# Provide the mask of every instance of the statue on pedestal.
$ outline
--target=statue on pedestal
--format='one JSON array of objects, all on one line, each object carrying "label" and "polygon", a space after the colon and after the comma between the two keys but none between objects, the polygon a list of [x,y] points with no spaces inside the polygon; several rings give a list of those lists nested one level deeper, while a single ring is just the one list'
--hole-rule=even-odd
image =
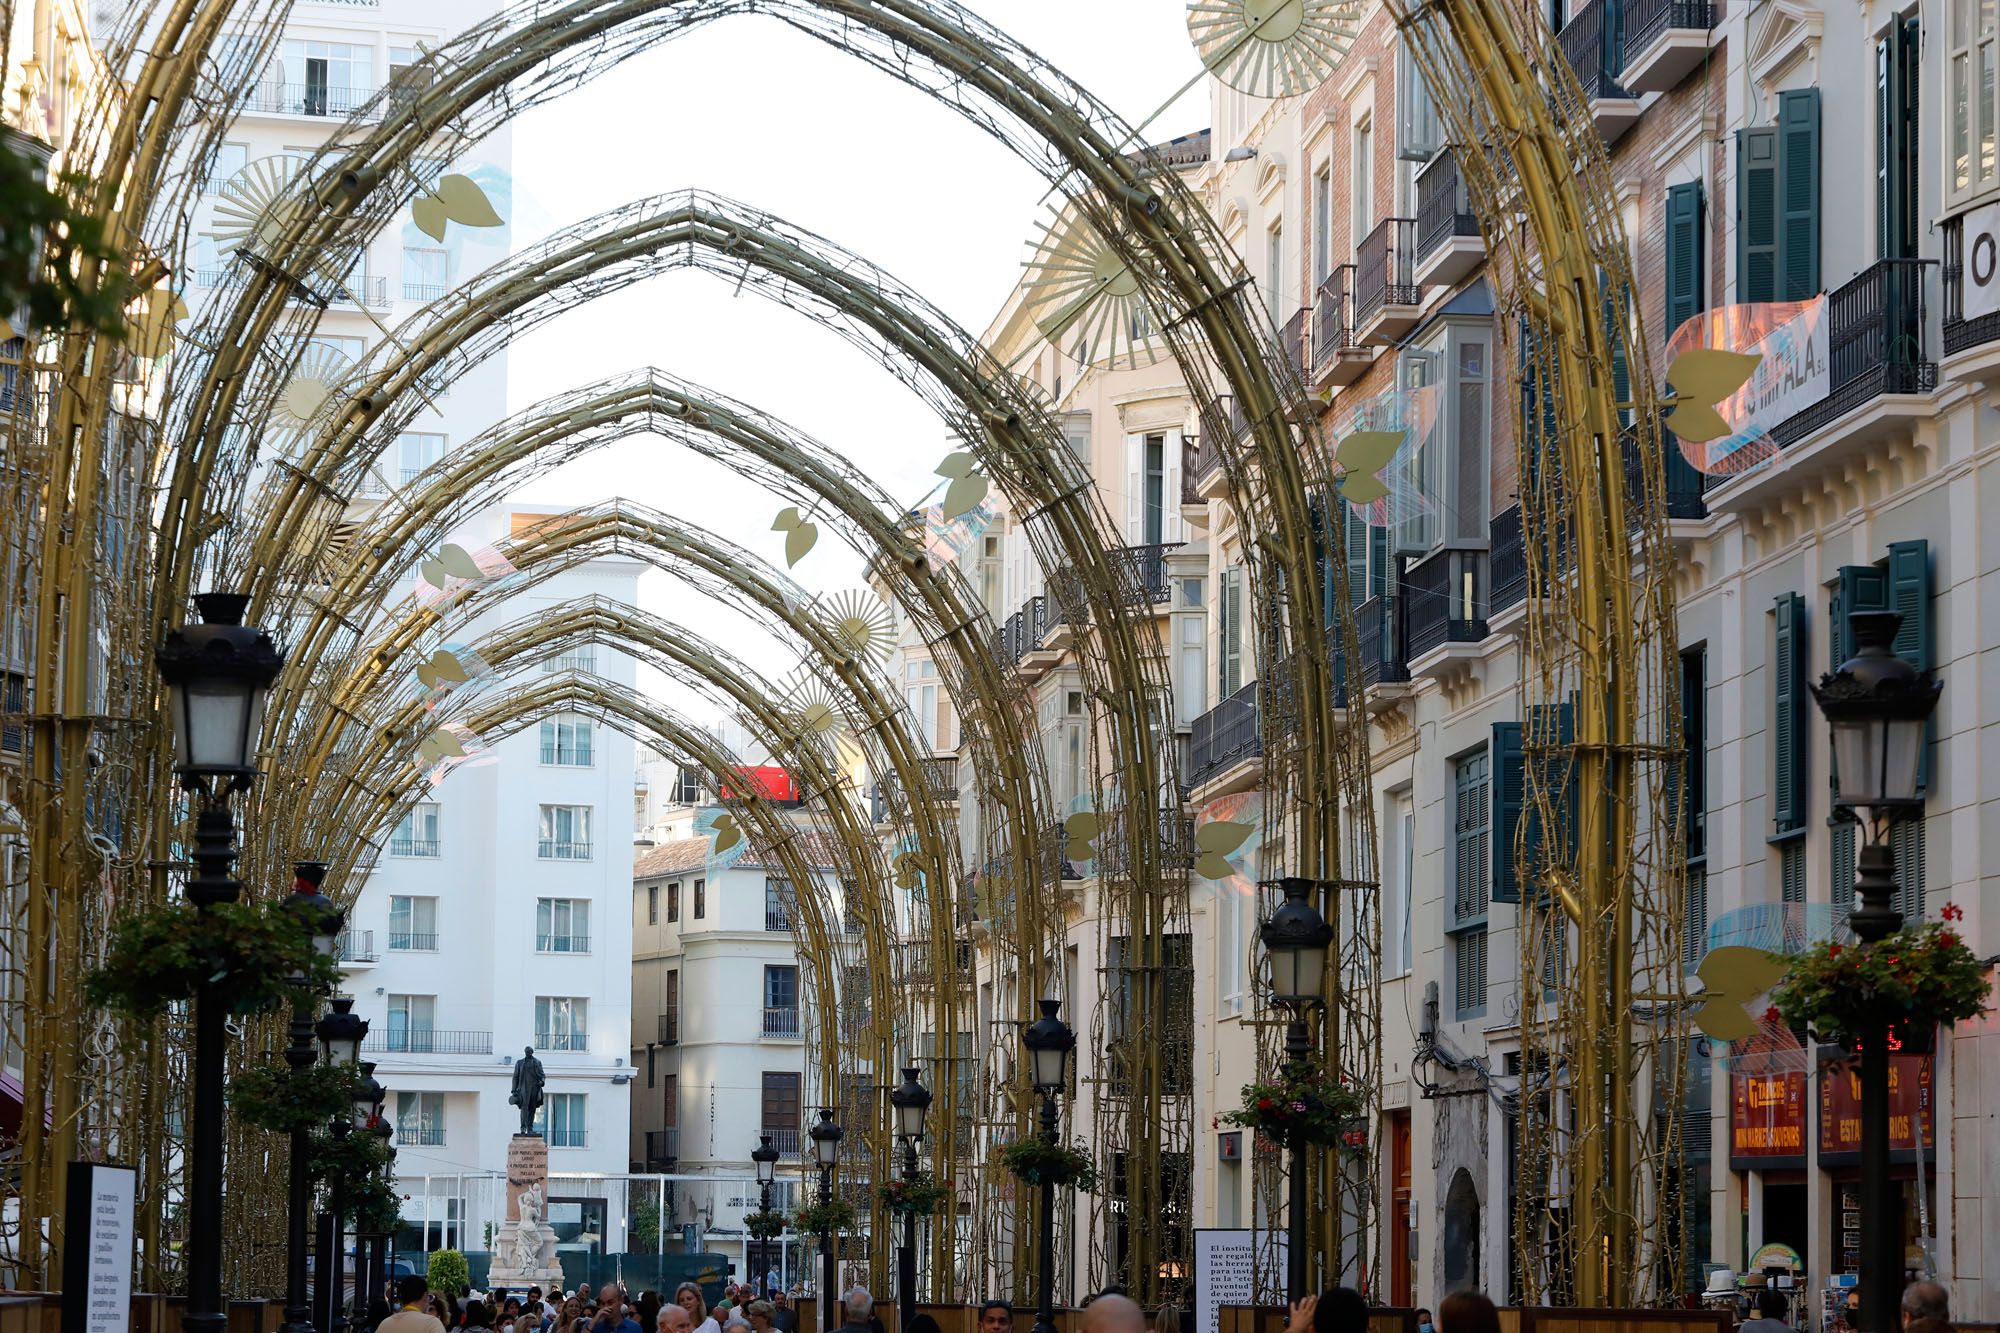
[{"label": "statue on pedestal", "polygon": [[520,1135],[534,1134],[533,1124],[536,1112],[544,1102],[545,1077],[542,1064],[534,1055],[532,1046],[524,1047],[524,1055],[514,1066],[510,1103],[519,1106],[521,1114]]}]

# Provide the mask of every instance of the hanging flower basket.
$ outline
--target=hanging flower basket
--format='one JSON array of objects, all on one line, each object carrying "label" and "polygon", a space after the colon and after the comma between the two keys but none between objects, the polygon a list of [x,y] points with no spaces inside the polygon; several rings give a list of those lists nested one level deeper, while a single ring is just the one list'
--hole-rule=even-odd
[{"label": "hanging flower basket", "polygon": [[786,1226],[786,1215],[776,1210],[759,1210],[746,1214],[744,1221],[745,1232],[752,1238],[761,1241],[766,1241],[780,1237]]},{"label": "hanging flower basket", "polygon": [[1241,1107],[1220,1115],[1223,1122],[1251,1130],[1264,1139],[1283,1147],[1348,1145],[1357,1121],[1365,1114],[1365,1100],[1346,1083],[1312,1062],[1294,1062],[1283,1067],[1276,1082],[1243,1085]]},{"label": "hanging flower basket", "polygon": [[150,1019],[173,1003],[191,1001],[204,984],[211,984],[232,1013],[245,1015],[271,1011],[302,998],[290,977],[303,977],[305,994],[332,988],[339,978],[338,963],[314,950],[310,929],[297,915],[271,902],[219,903],[204,909],[178,900],[126,918],[113,927],[104,965],[89,976],[86,991],[89,1002],[131,1018]]},{"label": "hanging flower basket", "polygon": [[810,1204],[800,1208],[792,1217],[790,1226],[794,1231],[804,1235],[841,1234],[852,1230],[855,1224],[855,1213],[851,1204],[844,1198],[836,1196],[830,1202]]},{"label": "hanging flower basket", "polygon": [[883,1207],[892,1214],[926,1216],[933,1215],[950,1202],[954,1194],[951,1181],[939,1181],[930,1171],[920,1171],[911,1177],[892,1177],[877,1188],[877,1197]]},{"label": "hanging flower basket", "polygon": [[1810,1032],[1816,1040],[1852,1047],[1870,1023],[1887,1020],[1901,1030],[1924,1033],[1976,1017],[1985,1009],[1989,988],[1985,967],[1953,927],[1963,912],[1948,902],[1942,911],[1943,921],[1915,924],[1874,943],[1824,942],[1789,959],[1790,973],[1771,991],[1772,1006],[1765,1016]]},{"label": "hanging flower basket", "polygon": [[356,1232],[369,1235],[380,1235],[394,1233],[400,1224],[402,1199],[392,1183],[375,1174],[347,1183],[347,1193]]},{"label": "hanging flower basket", "polygon": [[317,1063],[297,1071],[282,1062],[264,1064],[240,1075],[234,1082],[230,1104],[240,1121],[277,1134],[323,1129],[334,1116],[350,1114],[354,1076],[350,1069]]},{"label": "hanging flower basket", "polygon": [[312,1141],[308,1160],[311,1178],[316,1182],[342,1181],[349,1186],[368,1177],[388,1162],[388,1142],[378,1134],[363,1130],[354,1130],[339,1138],[327,1133],[316,1135]]},{"label": "hanging flower basket", "polygon": [[1027,1185],[1051,1184],[1058,1187],[1069,1187],[1092,1193],[1097,1185],[1097,1171],[1087,1150],[1080,1142],[1070,1145],[1035,1135],[1005,1144],[997,1152],[999,1164]]}]

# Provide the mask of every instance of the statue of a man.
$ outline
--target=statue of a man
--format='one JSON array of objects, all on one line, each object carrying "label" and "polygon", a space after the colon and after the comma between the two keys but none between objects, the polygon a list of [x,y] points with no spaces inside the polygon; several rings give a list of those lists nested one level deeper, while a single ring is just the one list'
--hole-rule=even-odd
[{"label": "statue of a man", "polygon": [[545,1079],[542,1065],[534,1056],[533,1047],[524,1047],[524,1055],[514,1066],[510,1102],[520,1107],[521,1117],[519,1134],[534,1134],[533,1123],[536,1111],[543,1104]]}]

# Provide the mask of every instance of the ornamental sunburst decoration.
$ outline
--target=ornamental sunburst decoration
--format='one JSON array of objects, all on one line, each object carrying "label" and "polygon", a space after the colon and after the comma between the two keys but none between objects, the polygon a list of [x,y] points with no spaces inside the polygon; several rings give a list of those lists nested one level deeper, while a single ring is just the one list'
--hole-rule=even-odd
[{"label": "ornamental sunburst decoration", "polygon": [[1301,95],[1326,82],[1358,33],[1361,9],[1356,0],[1196,0],[1188,6],[1188,30],[1205,68],[1227,86],[1262,99]]},{"label": "ornamental sunburst decoration", "polygon": [[871,593],[849,589],[821,603],[821,613],[837,644],[852,655],[879,667],[886,662],[892,648],[893,624],[887,606]]},{"label": "ornamental sunburst decoration", "polygon": [[1159,324],[1141,281],[1093,222],[1072,207],[1057,213],[1033,245],[1033,253],[1027,262],[1026,297],[1032,319],[1045,339],[1083,365],[1105,364],[1129,368],[1153,364],[1160,354],[1154,336]]}]

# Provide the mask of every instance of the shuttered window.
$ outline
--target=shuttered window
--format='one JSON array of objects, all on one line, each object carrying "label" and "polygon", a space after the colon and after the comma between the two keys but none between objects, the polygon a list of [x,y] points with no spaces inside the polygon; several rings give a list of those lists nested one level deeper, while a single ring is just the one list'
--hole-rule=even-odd
[{"label": "shuttered window", "polygon": [[1454,987],[1454,1010],[1456,1018],[1465,1019],[1482,1016],[1486,1010],[1487,984],[1487,931],[1483,925],[1458,934],[1453,941],[1455,982]]},{"label": "shuttered window", "polygon": [[1804,598],[1796,592],[1777,596],[1774,607],[1775,639],[1773,659],[1773,722],[1774,774],[1773,797],[1774,833],[1781,835],[1804,829],[1808,809],[1805,691],[1807,642],[1808,638]]},{"label": "shuttered window", "polygon": [[1491,824],[1490,762],[1488,752],[1481,749],[1454,762],[1454,885],[1452,923],[1454,927],[1485,922],[1488,896]]},{"label": "shuttered window", "polygon": [[1820,112],[1818,88],[1781,92],[1776,125],[1738,130],[1737,217],[1738,255],[1737,280],[1738,300],[1746,302],[1806,300],[1820,291]]},{"label": "shuttered window", "polygon": [[1780,851],[1781,902],[1787,904],[1804,904],[1806,900],[1806,846],[1801,838],[1783,845]]},{"label": "shuttered window", "polygon": [[1222,592],[1218,602],[1218,627],[1219,699],[1227,699],[1242,687],[1242,621],[1244,571],[1240,565],[1223,571],[1221,578]]},{"label": "shuttered window", "polygon": [[1702,186],[1698,181],[1669,187],[1666,204],[1665,299],[1666,318],[1664,332],[1668,335],[1705,308],[1703,224],[1704,204]]},{"label": "shuttered window", "polygon": [[1890,840],[1893,855],[1898,907],[1907,923],[1921,922],[1925,915],[1925,820],[1914,819],[1894,825]]},{"label": "shuttered window", "polygon": [[[1534,760],[1526,752],[1528,742],[1537,738],[1520,722],[1495,723],[1492,730],[1493,796],[1491,847],[1492,901],[1522,902],[1521,865],[1532,878],[1542,859],[1542,831],[1539,818],[1529,803],[1526,779],[1530,762],[1545,764],[1545,783],[1560,782],[1571,761],[1566,749],[1574,743],[1574,712],[1569,704],[1555,705],[1553,724],[1543,742],[1553,741],[1558,751]],[[1574,807],[1574,771],[1570,770],[1566,791],[1555,803],[1562,826],[1557,835],[1569,842],[1574,835],[1566,813]]]},{"label": "shuttered window", "polygon": [[1705,865],[1691,864],[1687,869],[1684,897],[1684,905],[1682,954],[1684,969],[1691,971],[1698,967],[1706,951],[1708,919],[1708,898]]},{"label": "shuttered window", "polygon": [[1907,258],[1917,256],[1919,203],[1917,186],[1919,89],[1919,40],[1917,17],[1897,18],[1876,46],[1876,144],[1877,242],[1880,258]]}]

